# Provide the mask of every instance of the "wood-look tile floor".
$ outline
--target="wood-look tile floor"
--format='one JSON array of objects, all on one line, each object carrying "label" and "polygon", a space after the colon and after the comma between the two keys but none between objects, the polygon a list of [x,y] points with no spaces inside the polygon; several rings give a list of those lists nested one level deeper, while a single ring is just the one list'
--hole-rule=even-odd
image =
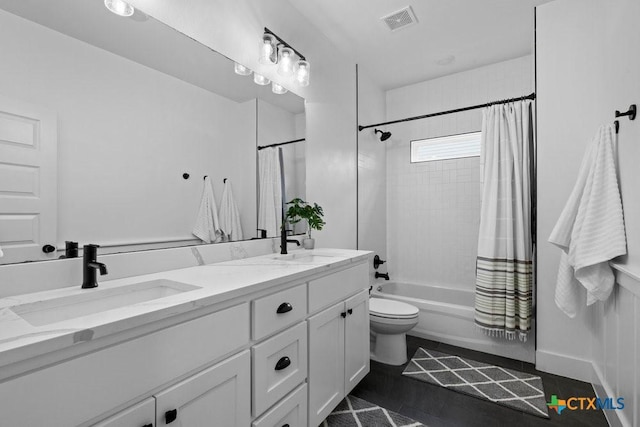
[{"label": "wood-look tile floor", "polygon": [[[563,411],[560,416],[553,410],[549,410],[550,419],[541,418],[474,397],[466,395],[402,375],[405,366],[390,366],[372,361],[370,372],[350,394],[419,421],[430,427],[451,426],[455,427],[492,426],[564,426],[604,427],[609,425],[602,411],[587,410]],[[412,357],[418,347],[435,350],[479,361],[538,375],[542,378],[547,402],[554,393],[560,398],[577,397],[595,397],[591,384],[539,371],[531,364],[410,336],[407,336],[408,358]]]}]

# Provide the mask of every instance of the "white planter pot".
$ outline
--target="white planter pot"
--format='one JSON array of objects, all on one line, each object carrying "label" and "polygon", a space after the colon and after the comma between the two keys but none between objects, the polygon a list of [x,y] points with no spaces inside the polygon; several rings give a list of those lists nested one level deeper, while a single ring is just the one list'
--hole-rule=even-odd
[{"label": "white planter pot", "polygon": [[304,249],[314,249],[315,243],[315,239],[311,238],[305,238],[303,241],[303,245]]}]

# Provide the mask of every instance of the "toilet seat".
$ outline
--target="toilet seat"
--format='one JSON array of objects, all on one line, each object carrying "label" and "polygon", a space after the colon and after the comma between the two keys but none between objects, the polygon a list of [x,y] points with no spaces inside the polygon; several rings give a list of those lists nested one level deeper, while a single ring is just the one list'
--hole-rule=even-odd
[{"label": "toilet seat", "polygon": [[419,309],[409,304],[402,302],[388,299],[376,298],[371,298],[370,300],[369,309],[370,315],[378,318],[395,319],[409,319],[418,317]]}]

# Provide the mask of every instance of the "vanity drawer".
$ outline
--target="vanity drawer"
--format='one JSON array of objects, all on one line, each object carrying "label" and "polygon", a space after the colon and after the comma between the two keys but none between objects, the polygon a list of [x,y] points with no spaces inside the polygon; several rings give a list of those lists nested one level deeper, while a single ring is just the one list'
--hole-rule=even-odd
[{"label": "vanity drawer", "polygon": [[305,283],[291,288],[257,299],[252,302],[252,336],[254,340],[258,340],[275,332],[304,319],[307,313],[307,289]]},{"label": "vanity drawer", "polygon": [[285,425],[292,427],[302,427],[306,426],[307,418],[307,385],[303,384],[271,409],[261,417],[252,423],[252,427],[281,427]]},{"label": "vanity drawer", "polygon": [[252,348],[252,358],[253,378],[252,389],[253,415],[257,416],[275,403],[304,381],[307,376],[307,330],[306,321],[301,323],[257,345]]},{"label": "vanity drawer", "polygon": [[309,312],[313,313],[336,302],[344,299],[362,289],[368,288],[369,278],[369,267],[367,263],[360,264],[309,282]]}]

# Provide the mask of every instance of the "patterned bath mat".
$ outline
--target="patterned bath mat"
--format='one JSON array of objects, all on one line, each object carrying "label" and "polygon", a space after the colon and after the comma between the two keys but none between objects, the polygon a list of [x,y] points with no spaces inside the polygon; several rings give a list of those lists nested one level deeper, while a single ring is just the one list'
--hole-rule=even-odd
[{"label": "patterned bath mat", "polygon": [[538,376],[475,361],[431,350],[419,348],[402,374],[422,381],[434,384],[456,391],[484,399],[505,406],[537,416],[549,418],[543,387],[542,379]]},{"label": "patterned bath mat", "polygon": [[323,422],[320,427],[425,427],[424,425],[414,420],[350,395],[345,398]]}]

